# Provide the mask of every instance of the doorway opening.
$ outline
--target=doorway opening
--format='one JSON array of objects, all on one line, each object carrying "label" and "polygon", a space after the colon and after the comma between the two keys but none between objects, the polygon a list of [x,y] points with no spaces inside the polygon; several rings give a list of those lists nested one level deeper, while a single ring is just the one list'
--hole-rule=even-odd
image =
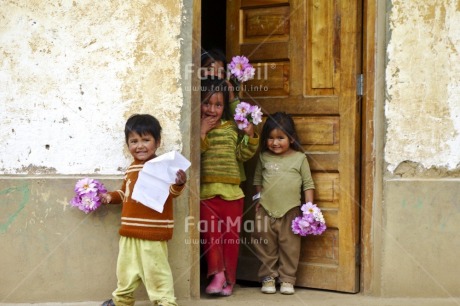
[{"label": "doorway opening", "polygon": [[[261,96],[260,101],[266,104],[266,108],[271,111],[283,107],[288,112],[295,113],[299,120],[305,121],[308,125],[309,129],[318,132],[309,134],[306,141],[317,134],[321,136],[328,131],[335,134],[341,127],[344,132],[339,136],[332,133],[330,139],[335,140],[347,140],[347,144],[359,139],[348,139],[347,126],[341,121],[339,126],[336,114],[338,102],[345,100],[330,95],[328,90],[334,90],[339,81],[348,83],[337,89],[344,88],[354,90],[354,77],[357,71],[339,70],[328,71],[312,65],[313,56],[318,57],[317,61],[335,69],[336,57],[342,54],[349,54],[354,51],[352,47],[356,42],[356,35],[351,31],[336,31],[337,24],[328,22],[332,20],[325,17],[339,15],[345,18],[350,18],[347,25],[361,24],[366,28],[362,28],[364,43],[363,54],[357,54],[357,58],[363,59],[363,71],[373,67],[373,62],[375,58],[374,49],[368,48],[374,44],[375,1],[362,0],[356,3],[365,3],[362,8],[359,4],[356,12],[345,10],[347,1],[340,2],[338,6],[329,6],[327,1],[319,7],[320,11],[316,13],[310,12],[307,17],[315,21],[307,24],[308,28],[307,34],[318,37],[328,42],[325,46],[334,46],[340,49],[326,48],[307,39],[305,27],[276,27],[278,36],[274,38],[255,50],[250,44],[263,40],[263,36],[252,36],[240,45],[237,39],[230,38],[227,46],[227,36],[233,35],[228,30],[227,25],[237,18],[239,12],[232,18],[233,6],[228,9],[229,16],[227,21],[227,1],[201,0],[201,48],[201,52],[216,48],[226,52],[228,56],[243,53],[253,55],[254,62],[276,62],[279,69],[275,71],[276,75],[268,81],[271,88],[280,89],[268,97]],[[371,231],[371,218],[367,217],[372,203],[373,171],[374,163],[370,166],[357,161],[363,165],[363,182],[371,182],[361,187],[362,206],[366,210],[367,215],[361,211],[363,219],[360,223],[363,234],[361,251],[357,248],[340,254],[352,254],[361,252],[363,256],[363,264],[360,268],[353,267],[353,273],[343,273],[343,279],[348,275],[357,274],[353,290],[359,289],[359,282],[365,292],[370,286],[372,263],[371,256],[366,254],[372,254],[368,238]],[[336,189],[349,190],[354,186],[339,186],[339,182],[356,182],[354,175],[347,166],[342,165],[339,171],[330,171],[323,175],[321,182],[318,186],[327,186],[329,193],[323,192],[322,196],[340,196]],[[261,15],[266,21],[275,20],[284,13],[295,19],[297,15],[289,13],[288,5],[272,5],[273,1],[250,1],[257,4],[260,8],[254,8],[246,6],[241,8],[242,12],[251,10],[251,16]],[[317,168],[324,168],[324,164],[334,170],[336,165],[342,158],[335,158],[335,153],[341,146],[333,142],[327,154],[322,154],[314,160],[321,162]],[[373,118],[373,101],[372,97],[373,89],[368,88],[362,102],[365,107],[362,114],[367,118]],[[362,143],[364,149],[361,153],[361,160],[372,160],[373,149],[370,143]],[[332,203],[328,209],[333,212],[344,201],[333,198],[328,202]],[[357,132],[366,131],[361,135],[370,135],[372,140],[372,126],[365,126],[367,121],[363,120],[363,128]],[[373,84],[373,74],[365,75],[365,84]],[[205,265],[201,262],[201,280],[206,280]],[[234,25],[237,31],[248,34],[239,28],[247,25],[236,22]],[[301,48],[296,47],[299,42],[304,42],[307,47],[303,54]],[[331,31],[327,35],[323,35],[323,25],[327,25]],[[315,80],[315,84],[305,83],[305,72],[309,76],[308,80]],[[317,244],[327,247],[336,244],[318,241]],[[264,33],[270,30],[257,28],[253,32]],[[305,96],[305,91],[298,93],[298,88],[306,88],[309,94]],[[354,188],[355,194],[354,199],[359,198],[359,188]],[[313,262],[306,266],[315,268],[321,264]],[[351,207],[349,199],[345,199],[347,205],[343,205],[344,209]],[[352,215],[355,219],[359,218],[359,212],[353,211]],[[324,80],[330,80],[334,77],[333,82],[326,84],[320,83]],[[337,237],[331,234],[330,241],[339,241]],[[294,20],[291,25],[299,25],[299,20]],[[337,173],[344,176],[342,180],[337,179]],[[350,263],[360,256],[352,256]],[[322,268],[327,268],[333,264],[327,263]],[[344,57],[343,60],[349,60],[356,57]],[[359,280],[359,271],[363,274],[363,278]],[[325,111],[333,112],[325,117]],[[363,9],[363,20],[359,19]],[[342,67],[356,67],[350,64]],[[334,215],[331,220],[339,219]],[[353,243],[360,242],[358,237]],[[331,156],[330,160],[322,161]],[[335,77],[339,72],[341,77]],[[326,132],[325,127],[331,127]],[[326,150],[328,144],[323,144]],[[350,4],[357,4],[351,0]],[[339,118],[348,118],[346,115]],[[346,246],[351,244],[340,243]],[[344,97],[354,96],[348,94]],[[336,289],[341,292],[346,290]],[[284,86],[286,83],[291,86]],[[351,100],[350,105],[354,105]],[[359,232],[359,227],[355,230]]]},{"label": "doorway opening", "polygon": [[[221,50],[226,56],[232,56],[235,54],[226,54],[227,50],[227,0],[201,0],[201,54],[204,52],[215,49]],[[200,253],[200,286],[201,294],[204,294],[204,289],[207,285],[209,280],[207,278],[207,265],[202,253]],[[260,283],[237,278],[239,277],[237,272],[236,284],[245,287],[258,287]]]},{"label": "doorway opening", "polygon": [[226,1],[206,0],[202,0],[201,11],[202,9],[201,30],[201,43],[202,51],[209,50],[215,48],[222,50],[225,54],[226,48]]}]

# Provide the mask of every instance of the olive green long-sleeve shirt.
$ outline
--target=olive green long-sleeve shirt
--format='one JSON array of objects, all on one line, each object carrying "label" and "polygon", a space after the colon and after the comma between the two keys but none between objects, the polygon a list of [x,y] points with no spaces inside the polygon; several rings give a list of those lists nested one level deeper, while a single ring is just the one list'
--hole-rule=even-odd
[{"label": "olive green long-sleeve shirt", "polygon": [[296,151],[292,154],[280,156],[267,152],[261,153],[258,160],[255,171],[253,184],[256,186],[262,186],[260,203],[271,217],[278,218],[282,217],[286,212],[295,207],[301,205],[301,193],[306,190],[315,188],[306,156],[300,152]]}]

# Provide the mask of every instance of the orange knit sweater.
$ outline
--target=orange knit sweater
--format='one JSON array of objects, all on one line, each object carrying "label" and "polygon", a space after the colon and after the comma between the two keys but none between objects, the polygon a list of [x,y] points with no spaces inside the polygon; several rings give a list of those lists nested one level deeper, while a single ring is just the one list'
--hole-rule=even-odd
[{"label": "orange knit sweater", "polygon": [[186,185],[170,185],[170,194],[165,203],[163,212],[160,213],[150,208],[131,198],[131,195],[138,177],[139,171],[144,167],[144,162],[135,161],[126,169],[124,180],[121,189],[108,193],[112,196],[111,204],[123,203],[119,234],[123,236],[148,240],[159,241],[168,240],[172,238],[174,224],[173,213],[173,199],[181,194]]}]

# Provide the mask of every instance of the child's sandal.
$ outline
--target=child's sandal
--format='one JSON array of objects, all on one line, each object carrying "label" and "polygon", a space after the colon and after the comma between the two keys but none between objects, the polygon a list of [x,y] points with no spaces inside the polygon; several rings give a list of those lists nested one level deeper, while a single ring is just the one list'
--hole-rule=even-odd
[{"label": "child's sandal", "polygon": [[102,303],[101,306],[116,306],[112,299],[108,300]]},{"label": "child's sandal", "polygon": [[221,296],[231,296],[233,292],[233,285],[229,284],[227,284],[222,290],[220,293]]}]

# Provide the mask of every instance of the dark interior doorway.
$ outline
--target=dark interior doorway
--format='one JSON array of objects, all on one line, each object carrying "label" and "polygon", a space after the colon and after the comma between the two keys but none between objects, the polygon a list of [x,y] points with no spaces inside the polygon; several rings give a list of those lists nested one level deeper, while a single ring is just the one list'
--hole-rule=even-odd
[{"label": "dark interior doorway", "polygon": [[[201,0],[201,53],[214,49],[221,49],[225,54],[226,46],[226,0]],[[204,295],[204,289],[208,283],[207,276],[207,265],[200,247],[200,293]]]},{"label": "dark interior doorway", "polygon": [[202,0],[201,38],[202,51],[211,50],[209,49],[217,48],[225,52],[226,48],[226,0]]}]

